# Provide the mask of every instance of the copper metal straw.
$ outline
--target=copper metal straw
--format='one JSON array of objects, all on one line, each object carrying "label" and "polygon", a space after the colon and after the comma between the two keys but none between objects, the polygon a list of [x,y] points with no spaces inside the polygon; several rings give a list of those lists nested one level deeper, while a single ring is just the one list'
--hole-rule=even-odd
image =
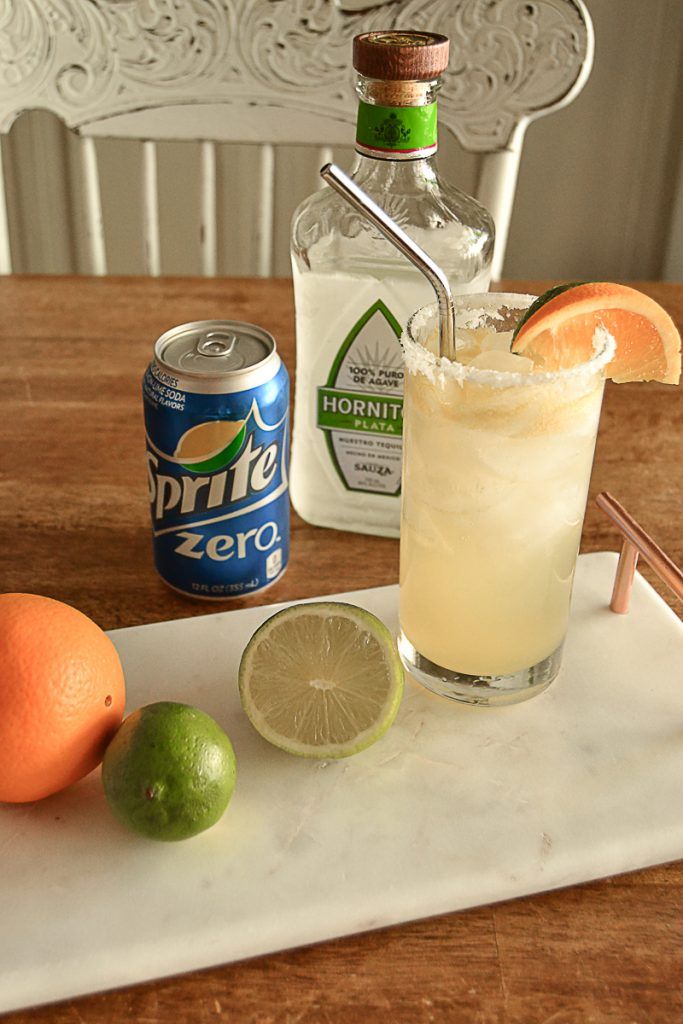
[{"label": "copper metal straw", "polygon": [[597,494],[596,503],[618,528],[624,537],[618,564],[610,606],[613,612],[624,614],[628,612],[636,564],[640,554],[665,585],[669,587],[677,597],[683,599],[683,572],[653,540],[642,527],[607,491]]},{"label": "copper metal straw", "polygon": [[453,298],[446,274],[410,236],[362,189],[336,165],[328,163],[321,168],[320,176],[369,221],[423,273],[435,291],[439,308],[440,356],[456,361],[455,344],[455,319]]}]

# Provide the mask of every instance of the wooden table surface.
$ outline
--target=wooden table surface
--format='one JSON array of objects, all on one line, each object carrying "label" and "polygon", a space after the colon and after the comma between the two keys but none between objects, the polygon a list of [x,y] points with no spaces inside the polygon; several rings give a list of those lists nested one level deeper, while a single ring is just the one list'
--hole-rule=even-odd
[{"label": "wooden table surface", "polygon": [[[0,462],[0,589],[36,592],[75,604],[105,629],[397,582],[398,542],[356,535],[351,549],[347,534],[314,528],[293,517],[291,564],[283,579],[264,596],[207,606],[177,596],[161,583],[152,565],[146,491],[140,380],[156,337],[169,326],[194,319],[225,318],[258,322],[273,333],[293,377],[294,331],[290,282],[283,280],[11,277],[0,279],[0,387],[3,441]],[[405,1024],[663,1024],[683,1020],[683,866],[681,862],[573,888],[404,925],[240,963],[7,1015],[8,1024],[129,1021],[144,1024],[229,1021],[233,1024]],[[610,490],[680,565],[683,561],[680,508],[683,489],[683,393],[672,386],[635,385],[607,386],[590,491]],[[618,536],[590,499],[581,550],[618,549]],[[661,303],[683,329],[683,285],[637,284]],[[548,282],[505,282],[511,290],[540,292]],[[645,567],[643,573],[681,615],[682,608]]]}]

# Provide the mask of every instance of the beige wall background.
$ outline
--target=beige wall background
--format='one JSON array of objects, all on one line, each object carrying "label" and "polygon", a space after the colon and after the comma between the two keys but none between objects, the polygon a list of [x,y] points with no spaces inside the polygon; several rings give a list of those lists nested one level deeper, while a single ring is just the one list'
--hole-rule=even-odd
[{"label": "beige wall background", "polygon": [[[573,105],[530,126],[526,139],[504,271],[507,277],[603,278],[683,280],[683,0],[587,0],[597,33],[593,75]],[[80,200],[83,192],[75,140],[54,117],[40,110],[23,114],[2,143],[6,168],[13,261],[16,272],[60,273],[89,272]],[[199,146],[193,142],[159,144],[159,174],[162,274],[199,274]],[[98,141],[109,273],[144,273],[141,221],[141,144],[125,140]],[[219,273],[223,275],[255,275],[257,267],[256,221],[259,200],[250,184],[257,178],[257,151],[254,146],[220,146],[218,159]],[[289,224],[293,210],[318,184],[319,150],[307,147],[279,146],[275,158],[274,244],[271,274],[289,275]],[[439,162],[443,175],[475,195],[480,162],[449,137],[441,138]],[[347,169],[353,162],[352,146],[334,150],[335,161]]]}]

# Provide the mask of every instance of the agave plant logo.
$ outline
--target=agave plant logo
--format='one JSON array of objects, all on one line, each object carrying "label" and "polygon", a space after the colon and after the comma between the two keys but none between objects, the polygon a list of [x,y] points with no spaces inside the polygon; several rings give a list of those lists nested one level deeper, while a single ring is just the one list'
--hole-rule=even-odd
[{"label": "agave plant logo", "polygon": [[225,467],[234,459],[241,449],[246,435],[246,420],[211,420],[193,426],[182,435],[174,451],[174,460],[191,473],[198,474],[211,473]]},{"label": "agave plant logo", "polygon": [[405,123],[394,111],[390,115],[372,129],[374,133],[376,140],[391,146],[395,146],[400,142],[405,142],[409,140],[411,133],[411,129]]}]

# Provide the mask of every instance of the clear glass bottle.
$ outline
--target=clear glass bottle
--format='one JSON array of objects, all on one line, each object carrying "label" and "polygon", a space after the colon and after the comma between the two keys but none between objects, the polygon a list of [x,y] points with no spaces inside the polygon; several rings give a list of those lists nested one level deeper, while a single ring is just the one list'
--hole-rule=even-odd
[{"label": "clear glass bottle", "polygon": [[[296,394],[290,492],[297,513],[312,524],[396,538],[399,532],[403,371],[399,337],[412,312],[435,298],[427,281],[386,239],[328,185],[305,200],[293,214],[292,255],[297,340]],[[350,176],[396,220],[447,272],[454,294],[488,290],[494,237],[492,218],[479,203],[441,178],[436,169],[436,96],[449,56],[446,36],[413,32],[372,32],[354,38],[354,62],[359,100],[355,163]]]}]

